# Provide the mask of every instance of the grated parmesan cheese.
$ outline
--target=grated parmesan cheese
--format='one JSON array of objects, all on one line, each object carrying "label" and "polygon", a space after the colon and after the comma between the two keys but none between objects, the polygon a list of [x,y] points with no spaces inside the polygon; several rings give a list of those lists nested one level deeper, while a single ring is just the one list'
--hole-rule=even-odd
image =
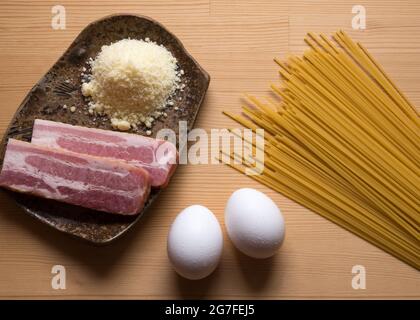
[{"label": "grated parmesan cheese", "polygon": [[111,123],[114,128],[119,130],[122,131],[128,131],[130,129],[131,125],[128,121],[125,120],[121,120],[113,118],[112,120],[111,118]]},{"label": "grated parmesan cheese", "polygon": [[84,96],[90,97],[89,114],[104,114],[108,115],[114,128],[125,131],[142,123],[149,129],[152,125],[153,121],[164,113],[157,111],[165,108],[170,97],[179,86],[181,72],[177,72],[177,60],[165,47],[150,41],[124,39],[107,46],[103,46],[99,54],[94,60],[90,60],[91,70],[90,81],[82,83],[82,92]]}]

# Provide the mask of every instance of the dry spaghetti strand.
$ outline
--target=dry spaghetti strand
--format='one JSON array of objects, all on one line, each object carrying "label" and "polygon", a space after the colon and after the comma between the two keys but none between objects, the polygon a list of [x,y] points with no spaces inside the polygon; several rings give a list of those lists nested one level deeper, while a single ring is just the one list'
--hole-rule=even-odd
[{"label": "dry spaghetti strand", "polygon": [[[310,48],[302,57],[290,56],[286,61],[274,60],[280,68],[279,72],[282,78],[282,86],[270,85],[273,91],[281,100],[281,104],[267,98],[263,101],[248,95],[249,105],[243,107],[244,115],[226,114],[244,126],[253,130],[260,128],[266,131],[264,154],[265,169],[262,174],[250,177],[283,194],[372,243],[414,267],[420,270],[420,166],[420,125],[418,112],[386,74],[383,69],[360,43],[356,43],[341,30],[333,35],[334,42],[324,35],[309,34],[305,39]],[[244,174],[256,162],[242,157],[242,165],[227,163]],[[236,153],[226,156],[233,159],[242,156]]]}]

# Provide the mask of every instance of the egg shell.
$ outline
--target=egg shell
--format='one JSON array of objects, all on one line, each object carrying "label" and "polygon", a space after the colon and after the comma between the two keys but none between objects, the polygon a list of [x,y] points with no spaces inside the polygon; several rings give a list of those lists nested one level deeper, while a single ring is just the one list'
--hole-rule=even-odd
[{"label": "egg shell", "polygon": [[171,226],[168,237],[167,246],[168,256],[176,272],[186,278],[193,280],[201,279],[212,273],[216,268],[220,260],[223,247],[223,237],[220,225],[214,214],[206,207],[199,205],[193,205],[183,210],[175,219]]},{"label": "egg shell", "polygon": [[282,244],[285,232],[284,219],[280,210],[271,198],[257,190],[249,188],[244,188],[236,191],[232,194],[227,203],[225,210],[225,221],[228,235],[238,250],[247,255],[256,258],[267,258],[275,254]]}]

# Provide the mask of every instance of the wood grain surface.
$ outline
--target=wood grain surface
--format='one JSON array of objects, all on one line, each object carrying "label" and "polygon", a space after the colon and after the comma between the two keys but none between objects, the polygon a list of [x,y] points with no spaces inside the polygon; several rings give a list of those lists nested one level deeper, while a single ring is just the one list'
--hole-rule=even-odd
[{"label": "wood grain surface", "polygon": [[[299,205],[223,165],[180,166],[168,188],[140,223],[125,237],[107,247],[93,247],[59,233],[25,215],[4,193],[0,193],[0,298],[271,298],[420,298],[420,279],[418,271]],[[213,77],[196,125],[204,129],[231,127],[236,125],[220,113],[223,109],[240,111],[242,92],[251,92],[259,96],[267,93],[269,83],[277,80],[277,70],[272,60],[274,56],[283,57],[290,52],[298,53],[304,50],[303,36],[309,31],[331,33],[341,28],[364,43],[415,105],[420,106],[420,2],[416,0],[367,0],[360,2],[367,8],[367,30],[354,32],[351,27],[353,1],[269,0],[219,0],[59,1],[67,10],[67,29],[54,31],[51,26],[51,8],[57,1],[17,1],[1,0],[0,5],[0,133],[4,133],[14,112],[28,91],[58,58],[77,35],[89,22],[112,13],[132,13],[150,16],[158,20],[179,37],[187,49]],[[166,252],[166,238],[171,222],[184,207],[194,204],[207,205],[218,217],[224,230],[223,210],[230,193],[241,187],[252,187],[267,193],[281,208],[286,220],[286,239],[282,248],[273,258],[260,261],[247,258],[236,251],[225,234],[224,251],[220,265],[216,272],[204,280],[193,282],[179,278],[169,264]],[[51,286],[51,269],[53,265],[64,265],[67,272],[67,290],[53,290]],[[367,289],[355,291],[351,285],[353,265],[363,265],[367,272]]]}]

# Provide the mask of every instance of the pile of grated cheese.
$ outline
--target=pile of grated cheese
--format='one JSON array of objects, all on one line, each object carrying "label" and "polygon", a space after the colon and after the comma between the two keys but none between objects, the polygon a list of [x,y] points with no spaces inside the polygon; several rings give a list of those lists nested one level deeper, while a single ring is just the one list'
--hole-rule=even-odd
[{"label": "pile of grated cheese", "polygon": [[88,82],[82,83],[82,95],[90,97],[89,108],[89,114],[107,114],[114,128],[125,131],[131,128],[136,129],[141,124],[151,129],[154,120],[167,114],[162,110],[174,103],[170,99],[175,90],[180,87],[180,78],[182,71],[178,71],[176,58],[163,46],[149,40],[124,39],[102,47],[96,58],[90,61],[91,73]]}]

